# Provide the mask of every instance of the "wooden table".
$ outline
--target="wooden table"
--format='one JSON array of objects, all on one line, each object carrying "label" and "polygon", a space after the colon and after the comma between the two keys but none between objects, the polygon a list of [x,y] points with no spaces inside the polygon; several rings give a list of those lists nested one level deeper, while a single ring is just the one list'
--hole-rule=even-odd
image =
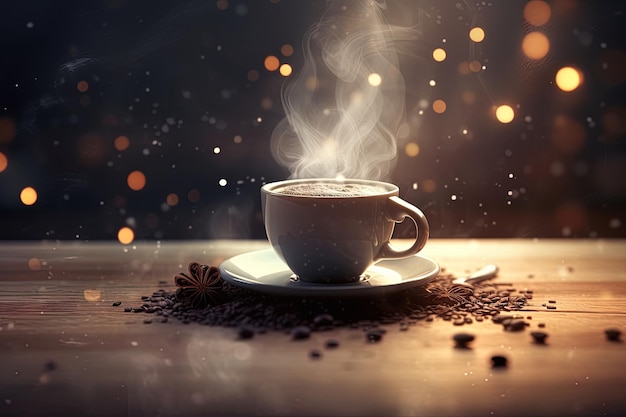
[{"label": "wooden table", "polygon": [[[269,247],[266,241],[143,242],[128,246],[110,242],[5,242],[0,245],[0,416],[201,416],[220,415],[515,416],[603,416],[622,415],[626,408],[626,344],[607,340],[604,331],[608,328],[626,329],[626,240],[436,240],[432,239],[423,253],[439,262],[446,271],[459,276],[474,271],[486,263],[496,263],[501,268],[497,281],[534,292],[521,314],[530,323],[526,330],[510,333],[490,320],[459,326],[438,318],[415,323],[404,332],[391,323],[380,343],[367,343],[362,330],[346,327],[312,334],[309,339],[294,342],[286,332],[270,331],[245,341],[237,337],[237,329],[178,322],[143,324],[144,314],[123,313],[124,306],[141,304],[140,297],[164,286],[173,290],[173,275],[185,270],[190,260],[215,265],[234,255]],[[471,332],[476,338],[469,349],[455,349],[451,337],[459,331]],[[545,345],[533,343],[530,334],[541,322],[549,336]],[[493,355],[506,355],[510,364],[504,369],[491,368]],[[323,345],[330,337],[340,342],[339,348],[327,349]],[[311,358],[311,349],[318,349],[322,357]],[[122,301],[121,307],[111,307],[114,301]]]}]

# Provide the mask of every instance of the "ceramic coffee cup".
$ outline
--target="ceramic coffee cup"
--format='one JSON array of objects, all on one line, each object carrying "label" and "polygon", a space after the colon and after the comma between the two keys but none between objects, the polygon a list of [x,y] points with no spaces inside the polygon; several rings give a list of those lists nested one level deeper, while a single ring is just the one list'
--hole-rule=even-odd
[{"label": "ceramic coffee cup", "polygon": [[[262,206],[265,228],[269,241],[277,254],[302,281],[331,284],[344,283],[357,281],[367,268],[377,261],[384,259],[404,258],[418,253],[425,245],[429,236],[429,225],[423,213],[417,208],[398,197],[399,191],[397,186],[386,182],[350,179],[341,180],[329,179],[300,179],[268,183],[261,187]],[[416,238],[408,249],[394,248],[390,243],[395,224],[409,217],[416,225]]]}]

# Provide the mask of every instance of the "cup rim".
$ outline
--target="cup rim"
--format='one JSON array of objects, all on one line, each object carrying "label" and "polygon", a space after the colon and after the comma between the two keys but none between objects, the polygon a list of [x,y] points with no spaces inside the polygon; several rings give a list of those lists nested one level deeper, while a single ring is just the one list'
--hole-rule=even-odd
[{"label": "cup rim", "polygon": [[[262,191],[270,195],[292,198],[297,198],[308,199],[312,198],[319,199],[344,199],[348,198],[353,199],[358,198],[387,197],[397,195],[399,191],[398,186],[388,182],[373,180],[346,178],[305,178],[301,179],[288,179],[264,184],[261,188]],[[274,191],[277,188],[287,185],[305,183],[319,183],[321,182],[344,183],[351,183],[380,186],[384,187],[387,191],[374,194],[355,196],[326,196],[304,195],[296,195],[286,194]]]}]

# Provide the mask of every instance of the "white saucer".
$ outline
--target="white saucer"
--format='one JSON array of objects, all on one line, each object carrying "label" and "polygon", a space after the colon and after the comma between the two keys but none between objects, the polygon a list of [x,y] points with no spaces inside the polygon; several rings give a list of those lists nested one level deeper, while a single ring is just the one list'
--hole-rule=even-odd
[{"label": "white saucer", "polygon": [[221,263],[219,268],[223,279],[233,285],[268,294],[288,296],[319,296],[334,297],[379,295],[402,290],[424,284],[438,276],[440,270],[439,265],[431,259],[417,255],[403,259],[391,260],[383,260],[367,269],[360,281],[346,284],[320,284],[303,282],[298,280],[293,273],[271,248],[250,252],[235,256]]}]

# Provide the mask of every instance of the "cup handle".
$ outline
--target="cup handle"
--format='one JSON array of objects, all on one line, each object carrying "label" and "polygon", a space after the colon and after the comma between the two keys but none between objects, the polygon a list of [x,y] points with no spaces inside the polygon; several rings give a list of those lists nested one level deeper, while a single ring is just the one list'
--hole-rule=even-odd
[{"label": "cup handle", "polygon": [[429,225],[426,218],[421,210],[411,204],[396,196],[390,196],[387,211],[390,218],[397,223],[401,222],[408,217],[413,221],[416,227],[416,239],[410,247],[404,250],[399,250],[395,248],[388,242],[383,246],[375,260],[399,258],[406,258],[419,252],[425,245],[429,237]]}]

